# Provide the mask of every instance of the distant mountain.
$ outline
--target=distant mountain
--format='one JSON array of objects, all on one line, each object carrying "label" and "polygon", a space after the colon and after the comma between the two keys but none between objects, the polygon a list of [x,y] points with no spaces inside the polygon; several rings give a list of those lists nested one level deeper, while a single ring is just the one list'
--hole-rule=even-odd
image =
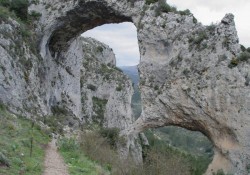
[{"label": "distant mountain", "polygon": [[122,66],[124,67],[119,67],[124,73],[125,74],[129,76],[129,77],[132,81],[134,85],[134,93],[132,97],[132,108],[135,118],[138,118],[140,116],[141,112],[141,98],[140,91],[138,86],[139,80],[139,75],[137,66]]},{"label": "distant mountain", "polygon": [[137,66],[121,66],[123,67],[118,67],[127,75],[128,75],[134,84],[137,85],[139,81],[139,77],[138,70]]}]

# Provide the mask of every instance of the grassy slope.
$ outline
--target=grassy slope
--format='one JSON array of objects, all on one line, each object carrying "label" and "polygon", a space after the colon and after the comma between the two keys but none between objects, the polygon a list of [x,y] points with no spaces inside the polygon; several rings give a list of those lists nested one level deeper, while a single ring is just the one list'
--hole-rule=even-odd
[{"label": "grassy slope", "polygon": [[59,151],[63,157],[65,161],[65,162],[68,166],[69,171],[70,175],[83,175],[81,174],[88,175],[96,175],[100,174],[104,175],[107,174],[107,171],[103,169],[103,168],[93,161],[92,161],[86,157],[84,153],[80,148],[79,144],[73,139],[68,139],[64,138],[59,141]]},{"label": "grassy slope", "polygon": [[[43,170],[43,160],[44,160],[46,144],[50,141],[49,136],[42,131],[38,126],[34,126],[33,131],[31,128],[32,123],[26,119],[14,116],[8,112],[2,107],[0,105],[0,153],[3,157],[0,160],[0,175],[16,175],[21,174],[30,175],[40,175]],[[33,153],[31,158],[30,156],[30,139],[32,135],[34,139],[33,144]],[[9,167],[5,165],[9,163]]]}]

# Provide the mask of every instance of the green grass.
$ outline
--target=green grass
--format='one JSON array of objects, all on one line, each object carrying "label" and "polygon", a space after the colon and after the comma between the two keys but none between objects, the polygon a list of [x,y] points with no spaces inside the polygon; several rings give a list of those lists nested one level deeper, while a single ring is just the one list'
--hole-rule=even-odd
[{"label": "green grass", "polygon": [[59,141],[59,151],[63,157],[65,161],[65,162],[68,166],[69,171],[70,175],[83,175],[81,174],[88,175],[107,174],[105,170],[103,168],[93,161],[92,161],[86,157],[82,150],[81,151],[80,146],[74,139],[70,139],[64,138]]},{"label": "green grass", "polygon": [[[7,112],[1,105],[0,110],[0,152],[2,156],[6,159],[4,160],[8,162],[9,166],[7,167],[5,163],[0,161],[0,175],[16,175],[20,174],[31,175],[40,175],[43,170],[43,162],[45,154],[45,150],[46,146],[49,141],[49,136],[44,133],[38,126],[34,125],[33,130],[31,129],[32,123],[28,120],[23,118],[17,117]],[[33,148],[32,155],[30,158],[30,140],[32,135],[33,137]]]}]

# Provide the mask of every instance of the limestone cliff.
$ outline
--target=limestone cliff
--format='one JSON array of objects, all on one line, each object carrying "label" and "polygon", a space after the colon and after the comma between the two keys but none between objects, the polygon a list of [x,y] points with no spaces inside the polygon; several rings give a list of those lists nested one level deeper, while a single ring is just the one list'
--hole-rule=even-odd
[{"label": "limestone cliff", "polygon": [[[233,15],[228,14],[222,19],[221,23],[210,26],[203,26],[199,23],[195,23],[192,16],[182,16],[171,13],[161,15],[154,20],[153,16],[153,12],[149,10],[142,20],[144,27],[139,33],[139,37],[141,52],[143,58],[139,67],[140,71],[143,113],[140,119],[136,122],[135,127],[137,129],[170,125],[177,125],[192,130],[197,130],[203,133],[214,143],[215,156],[206,174],[211,174],[213,170],[222,168],[227,172],[231,172],[235,174],[244,174],[249,163],[249,121],[250,112],[249,99],[250,89],[247,82],[250,71],[249,60],[240,61],[240,56],[241,52],[233,19]],[[238,60],[235,65],[234,60]]]},{"label": "limestone cliff", "polygon": [[132,124],[133,120],[132,121],[131,101],[133,90],[131,81],[119,69],[115,67],[115,57],[113,53],[109,47],[94,40],[89,38],[82,38],[84,48],[83,46],[84,59],[82,64],[81,75],[81,91],[82,113],[82,117],[87,123],[91,123],[93,121],[107,127],[115,127],[119,126],[120,129],[125,129]]},{"label": "limestone cliff", "polygon": [[[57,112],[66,112],[68,116],[75,116],[86,121],[91,121],[85,116],[97,116],[100,106],[106,106],[104,114],[98,121],[117,115],[119,117],[103,123],[112,127],[126,112],[130,113],[132,109],[126,109],[128,105],[122,106],[130,97],[123,98],[125,93],[130,94],[131,88],[127,81],[121,83],[117,80],[122,77],[111,65],[115,63],[111,61],[106,62],[99,57],[102,53],[102,48],[96,48],[99,52],[92,63],[88,63],[89,53],[82,47],[82,42],[89,43],[93,41],[84,41],[79,37],[81,33],[97,26],[108,23],[133,22],[137,28],[141,59],[139,67],[141,86],[143,111],[141,116],[133,126],[129,126],[131,119],[127,115],[121,128],[127,128],[122,132],[130,137],[147,128],[171,125],[175,125],[202,132],[213,142],[215,151],[214,159],[207,172],[208,175],[222,167],[226,172],[240,175],[245,174],[249,171],[250,159],[250,130],[248,125],[250,121],[249,53],[242,54],[232,14],[227,14],[220,23],[210,26],[204,26],[195,19],[188,11],[178,12],[161,1],[103,0],[84,0],[78,1],[40,0],[28,7],[30,13],[35,11],[41,13],[41,17],[34,24],[40,54],[33,54],[32,48],[18,31],[22,31],[19,24],[13,20],[1,21],[1,60],[0,77],[1,81],[0,92],[1,102],[9,105],[12,110],[26,112],[32,109],[31,113],[42,116]],[[107,79],[101,72],[111,71],[115,79],[107,83],[102,84],[100,80]],[[113,94],[108,95],[101,91],[108,88],[113,89],[112,93],[118,94],[112,99]],[[89,65],[92,69],[89,75],[84,65]],[[111,99],[118,102],[117,106],[109,103]],[[95,81],[91,72],[97,71]],[[82,103],[86,107],[87,111],[82,111]],[[88,96],[86,101],[81,99],[84,95]],[[119,112],[115,111],[112,107],[118,107]],[[119,89],[124,89],[124,93],[119,91]],[[106,110],[112,108],[109,114]],[[3,34],[7,31],[7,35]]]}]

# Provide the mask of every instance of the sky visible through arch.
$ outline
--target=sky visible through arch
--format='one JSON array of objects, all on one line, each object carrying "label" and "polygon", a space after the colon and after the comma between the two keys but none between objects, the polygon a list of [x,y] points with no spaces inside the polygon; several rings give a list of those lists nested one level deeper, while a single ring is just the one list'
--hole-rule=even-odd
[{"label": "sky visible through arch", "polygon": [[140,55],[139,54],[139,48],[137,38],[137,32],[136,28],[133,23],[125,22],[124,23],[116,24],[106,24],[95,28],[84,33],[83,36],[91,37],[96,39],[108,45],[112,48],[116,56],[117,67],[118,66],[133,66],[139,64]]},{"label": "sky visible through arch", "polygon": [[[178,10],[190,9],[196,18],[205,25],[210,25],[211,23],[215,23],[219,22],[224,17],[226,13],[233,13],[235,16],[235,21],[238,34],[240,40],[240,44],[242,44],[246,47],[250,47],[250,0],[189,0],[185,1],[181,0],[168,0],[167,2],[171,5],[176,6]],[[86,36],[94,38],[110,46],[113,50],[116,55],[117,61],[117,66],[130,66],[137,65],[140,59],[136,28],[132,23],[124,22],[126,23],[114,24],[109,24],[97,27],[84,33],[83,36]]]}]

